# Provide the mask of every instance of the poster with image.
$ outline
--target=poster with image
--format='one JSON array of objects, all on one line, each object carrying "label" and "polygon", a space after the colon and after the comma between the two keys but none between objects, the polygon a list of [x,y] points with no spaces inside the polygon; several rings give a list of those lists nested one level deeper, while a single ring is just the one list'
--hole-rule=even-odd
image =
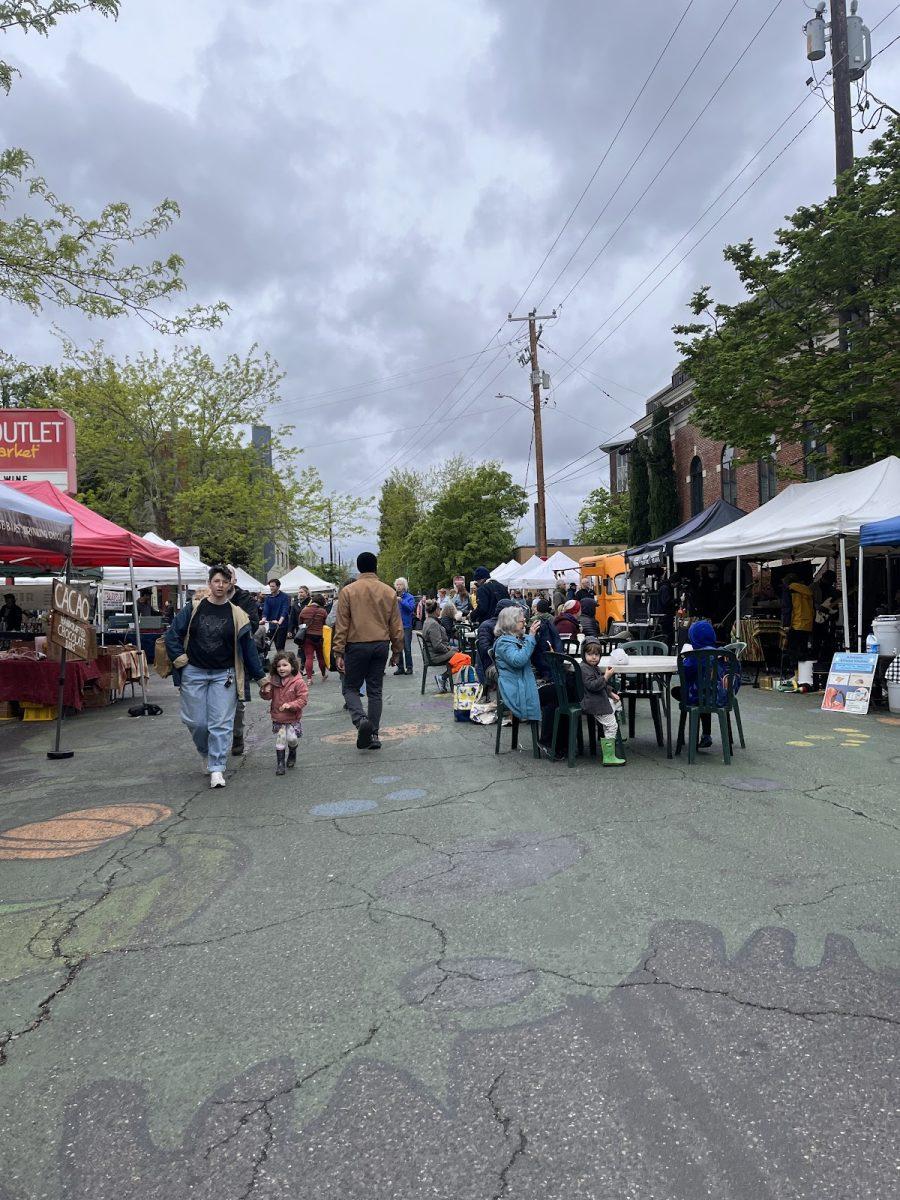
[{"label": "poster with image", "polygon": [[861,715],[865,715],[868,710],[878,658],[877,654],[843,652],[834,654],[832,661],[821,707],[823,711]]}]

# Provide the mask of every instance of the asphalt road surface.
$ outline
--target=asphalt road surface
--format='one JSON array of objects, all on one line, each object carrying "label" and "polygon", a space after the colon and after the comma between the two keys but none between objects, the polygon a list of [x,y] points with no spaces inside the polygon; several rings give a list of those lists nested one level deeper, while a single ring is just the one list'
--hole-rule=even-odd
[{"label": "asphalt road surface", "polygon": [[249,749],[222,791],[210,791],[167,681],[152,685],[163,716],[131,719],[124,704],[80,717],[65,729],[74,760],[48,763],[49,725],[0,725],[0,1196],[4,1200],[426,1200],[637,1198],[644,1200],[884,1200],[897,1195],[900,1018],[897,927],[900,720],[882,713],[854,719],[819,713],[817,698],[741,692],[748,747],[726,768],[716,748],[694,766],[665,760],[643,712],[623,770],[535,761],[527,749],[493,755],[494,729],[454,723],[448,699],[419,694],[419,678],[387,679],[384,749],[357,752],[335,680],[313,686],[296,770],[277,779],[269,724],[258,700],[249,707]]}]

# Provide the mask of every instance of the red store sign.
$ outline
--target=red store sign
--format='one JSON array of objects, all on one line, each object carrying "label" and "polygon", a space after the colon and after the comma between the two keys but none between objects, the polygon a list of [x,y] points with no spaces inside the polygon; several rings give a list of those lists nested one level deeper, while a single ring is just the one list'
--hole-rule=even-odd
[{"label": "red store sign", "polygon": [[77,481],[74,422],[70,416],[62,410],[48,409],[0,409],[0,481],[21,481],[48,480],[67,493],[74,494],[77,489]]}]

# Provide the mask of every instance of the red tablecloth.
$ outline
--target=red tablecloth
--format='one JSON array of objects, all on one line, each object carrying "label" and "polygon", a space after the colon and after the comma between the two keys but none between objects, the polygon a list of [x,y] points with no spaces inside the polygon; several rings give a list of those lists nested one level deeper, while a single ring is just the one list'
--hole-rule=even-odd
[{"label": "red tablecloth", "polygon": [[[0,660],[0,702],[15,700],[40,705],[53,705],[57,704],[58,690],[59,663],[54,661]],[[68,661],[66,668],[66,678],[64,692],[64,705],[80,710],[84,707],[82,694],[87,681],[100,679],[100,673],[95,662]]]}]

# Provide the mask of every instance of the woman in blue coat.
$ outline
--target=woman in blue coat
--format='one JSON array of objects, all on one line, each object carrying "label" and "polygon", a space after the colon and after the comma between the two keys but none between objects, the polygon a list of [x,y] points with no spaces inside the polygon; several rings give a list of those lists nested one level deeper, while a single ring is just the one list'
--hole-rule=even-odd
[{"label": "woman in blue coat", "polygon": [[505,706],[522,721],[540,721],[541,711],[537,686],[532,666],[532,656],[536,643],[535,637],[541,624],[536,621],[532,623],[529,633],[525,635],[526,618],[524,612],[516,606],[503,609],[498,615],[495,628],[494,657],[498,672],[498,682],[500,695]]}]

